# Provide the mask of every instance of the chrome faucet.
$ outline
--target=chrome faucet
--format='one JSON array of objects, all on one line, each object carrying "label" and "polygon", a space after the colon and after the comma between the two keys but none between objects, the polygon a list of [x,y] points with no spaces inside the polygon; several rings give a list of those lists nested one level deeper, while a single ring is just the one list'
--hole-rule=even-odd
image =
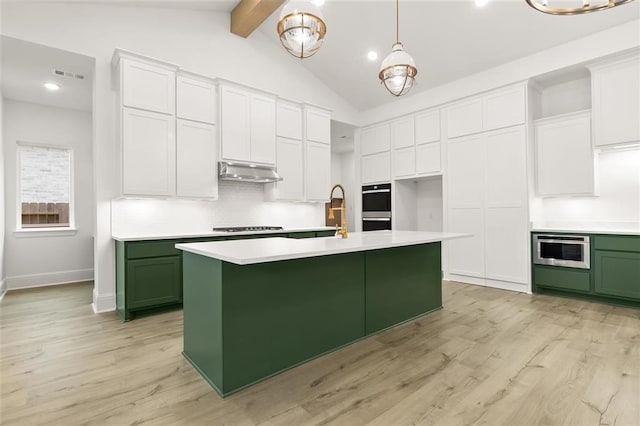
[{"label": "chrome faucet", "polygon": [[[335,219],[334,210],[341,210],[341,223],[340,228],[336,230],[336,235],[340,234],[343,239],[348,238],[347,228],[346,207],[346,196],[344,188],[339,184],[335,184],[332,189],[330,196],[330,204],[328,216],[329,220]],[[333,197],[334,192],[338,187],[342,192],[342,199],[340,207],[334,208],[332,207],[334,198]]]}]

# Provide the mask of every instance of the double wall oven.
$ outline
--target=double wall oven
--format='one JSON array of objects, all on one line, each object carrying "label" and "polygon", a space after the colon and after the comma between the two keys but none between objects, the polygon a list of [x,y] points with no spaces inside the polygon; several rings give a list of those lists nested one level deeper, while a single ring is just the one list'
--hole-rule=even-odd
[{"label": "double wall oven", "polygon": [[391,230],[391,183],[384,183],[386,184],[368,185],[362,187],[362,231]]}]

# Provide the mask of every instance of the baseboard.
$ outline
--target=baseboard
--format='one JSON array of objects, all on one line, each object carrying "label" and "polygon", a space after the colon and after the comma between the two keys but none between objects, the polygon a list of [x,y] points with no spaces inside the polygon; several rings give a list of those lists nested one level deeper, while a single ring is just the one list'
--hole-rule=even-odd
[{"label": "baseboard", "polygon": [[95,314],[115,311],[116,307],[116,299],[115,294],[111,294],[101,295],[97,293],[94,286],[93,297],[92,308]]},{"label": "baseboard", "polygon": [[531,294],[530,290],[527,284],[496,280],[488,279],[484,278],[467,276],[455,274],[445,274],[445,281],[454,281],[469,284],[501,289],[517,292]]},{"label": "baseboard", "polygon": [[12,290],[30,288],[54,285],[85,281],[90,281],[94,279],[94,269],[84,269],[82,270],[74,270],[46,273],[6,277],[5,281],[7,290]]},{"label": "baseboard", "polygon": [[6,282],[6,281],[7,280],[4,279],[0,280],[0,301],[2,300],[7,291]]}]

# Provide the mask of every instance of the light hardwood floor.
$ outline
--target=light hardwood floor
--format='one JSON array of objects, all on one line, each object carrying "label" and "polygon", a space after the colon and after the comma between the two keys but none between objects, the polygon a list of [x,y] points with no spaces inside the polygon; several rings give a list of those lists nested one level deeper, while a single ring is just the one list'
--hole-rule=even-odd
[{"label": "light hardwood floor", "polygon": [[93,315],[91,308],[91,283],[9,292],[0,304],[1,382],[0,422],[4,425],[148,424],[213,425],[304,425],[309,424],[362,425],[634,425],[640,425],[640,311],[566,299],[528,295],[455,283],[444,283],[444,309],[355,344],[294,369],[222,400],[182,357],[182,312],[175,311],[122,324],[114,314]]}]

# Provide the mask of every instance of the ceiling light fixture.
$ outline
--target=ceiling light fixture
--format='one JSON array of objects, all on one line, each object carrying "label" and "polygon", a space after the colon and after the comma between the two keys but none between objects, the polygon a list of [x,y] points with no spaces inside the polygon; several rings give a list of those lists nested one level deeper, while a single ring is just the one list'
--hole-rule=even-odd
[{"label": "ceiling light fixture", "polygon": [[60,85],[56,83],[52,82],[48,82],[44,83],[44,85],[45,88],[50,91],[56,91],[60,89]]},{"label": "ceiling light fixture", "polygon": [[378,59],[378,55],[377,52],[373,51],[369,51],[367,54],[367,58],[371,61],[374,61]]},{"label": "ceiling light fixture", "polygon": [[475,5],[479,7],[483,7],[483,6],[487,5],[487,4],[489,0],[475,0]]},{"label": "ceiling light fixture", "polygon": [[392,51],[382,62],[378,76],[381,82],[390,93],[395,96],[401,96],[405,94],[410,90],[414,83],[417,70],[414,60],[408,53],[403,50],[403,46],[399,39],[399,9],[398,0],[396,0],[396,42],[392,47]]},{"label": "ceiling light fixture", "polygon": [[544,13],[554,15],[574,15],[609,9],[632,1],[634,0],[582,0],[582,7],[561,7],[563,0],[524,0],[533,8]]},{"label": "ceiling light fixture", "polygon": [[283,46],[289,53],[298,58],[303,59],[314,55],[322,46],[326,32],[326,26],[320,9],[310,1],[291,0],[283,7],[277,27],[277,31],[281,42]]}]

